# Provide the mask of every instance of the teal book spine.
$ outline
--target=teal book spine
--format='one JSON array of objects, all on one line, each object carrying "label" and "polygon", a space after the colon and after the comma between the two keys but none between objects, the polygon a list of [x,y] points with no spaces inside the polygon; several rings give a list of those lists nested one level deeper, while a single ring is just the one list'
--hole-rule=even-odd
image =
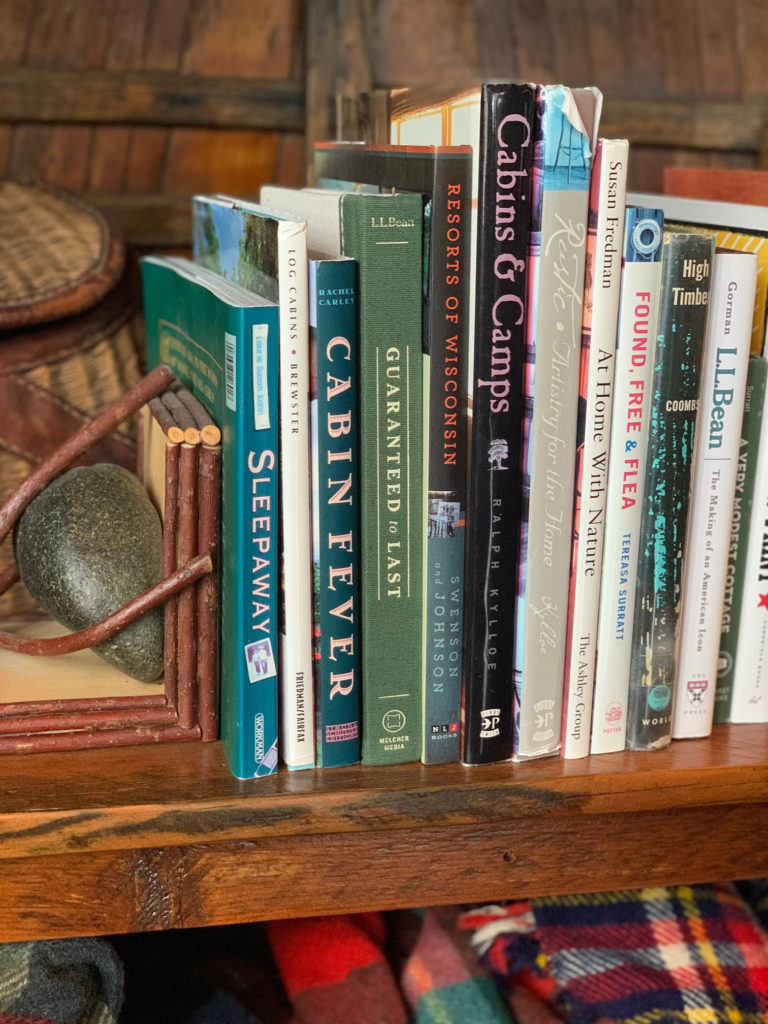
[{"label": "teal book spine", "polygon": [[358,763],[361,751],[360,690],[359,535],[359,435],[358,410],[357,265],[352,259],[321,259],[309,261],[309,311],[312,360],[311,393],[313,572],[314,611],[313,622],[316,744],[316,760],[319,767],[333,767]]},{"label": "teal book spine", "polygon": [[360,394],[361,588],[363,737],[362,760],[369,764],[398,763],[420,759],[422,723],[421,690],[424,659],[424,605],[423,598],[425,494],[423,465],[422,273],[422,200],[418,193],[389,195],[343,194],[341,201],[342,251],[359,263]]},{"label": "teal book spine", "polygon": [[180,274],[171,260],[149,259],[142,260],[148,366],[166,363],[222,426],[221,660],[221,733],[229,768],[238,779],[273,774],[277,768],[278,517],[278,308],[272,303],[242,307],[222,299],[195,277],[193,264],[177,261],[193,270]]}]

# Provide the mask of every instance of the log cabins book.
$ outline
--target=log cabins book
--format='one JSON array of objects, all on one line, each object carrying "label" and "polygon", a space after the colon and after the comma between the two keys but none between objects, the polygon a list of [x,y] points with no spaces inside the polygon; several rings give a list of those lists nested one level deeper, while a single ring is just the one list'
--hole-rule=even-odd
[{"label": "log cabins book", "polygon": [[165,362],[208,410],[222,429],[221,734],[229,767],[238,778],[251,778],[276,772],[278,756],[277,686],[278,604],[278,360],[279,337],[278,306],[189,261],[176,257],[145,257],[141,263],[147,336],[147,360],[150,368]]},{"label": "log cabins book", "polygon": [[192,201],[194,261],[279,304],[280,329],[279,402],[280,432],[280,542],[281,556],[280,653],[279,657],[281,757],[291,771],[314,766],[312,623],[312,598],[309,469],[309,377],[308,268],[306,223],[277,215],[263,207],[229,196],[197,196]]},{"label": "log cabins book", "polygon": [[363,732],[362,761],[371,764],[397,763],[421,758],[421,688],[423,657],[424,478],[422,456],[423,385],[421,339],[422,237],[422,200],[419,194],[397,193],[383,195],[310,189],[296,190],[265,185],[260,194],[263,203],[307,219],[310,247],[351,257],[358,261],[360,372],[361,599]]}]

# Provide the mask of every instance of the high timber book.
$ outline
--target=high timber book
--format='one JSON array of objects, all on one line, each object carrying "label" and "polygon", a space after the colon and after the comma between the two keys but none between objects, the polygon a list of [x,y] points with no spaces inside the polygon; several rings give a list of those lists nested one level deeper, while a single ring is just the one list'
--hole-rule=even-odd
[{"label": "high timber book", "polygon": [[515,756],[521,759],[557,753],[560,741],[571,541],[582,306],[589,184],[601,102],[597,89],[571,90],[559,85],[538,88],[536,137],[533,227],[529,272],[528,369],[526,380],[526,415],[531,421],[524,439],[524,489],[528,486],[527,516],[523,508],[517,608],[515,670],[516,707]]},{"label": "high timber book", "polygon": [[626,210],[622,274],[606,501],[606,515],[598,621],[597,654],[593,699],[591,753],[602,753],[624,749],[625,743],[628,686],[641,513],[644,489],[646,452],[660,284],[663,217],[660,210],[631,207]]},{"label": "high timber book", "polygon": [[662,258],[662,279],[646,464],[646,481],[642,516],[628,697],[627,744],[631,749],[657,749],[670,743],[675,674],[675,642],[689,501],[690,476],[700,387],[700,370],[709,298],[713,243],[707,235],[665,231]]},{"label": "high timber book", "polygon": [[583,757],[589,754],[598,613],[605,520],[607,480],[623,243],[628,149],[628,140],[599,139],[592,175],[589,204],[589,231],[587,240],[582,330],[573,533],[564,688],[561,751],[565,758]]},{"label": "high timber book", "polygon": [[672,729],[672,738],[688,738],[708,735],[712,728],[729,542],[741,432],[757,270],[756,254],[717,250],[714,257],[710,300],[702,370],[701,395],[694,457],[679,628],[677,672]]}]

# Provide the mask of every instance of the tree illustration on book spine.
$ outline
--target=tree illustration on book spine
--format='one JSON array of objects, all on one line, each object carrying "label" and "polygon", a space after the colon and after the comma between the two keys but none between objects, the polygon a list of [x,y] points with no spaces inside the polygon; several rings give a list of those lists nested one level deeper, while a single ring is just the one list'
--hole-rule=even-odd
[{"label": "tree illustration on book spine", "polygon": [[522,492],[522,425],[525,348],[527,269],[535,87],[491,82],[483,86],[481,101],[480,154],[472,446],[465,587],[465,652],[461,760],[469,764],[503,761],[512,755],[513,721],[513,648],[515,601]]}]

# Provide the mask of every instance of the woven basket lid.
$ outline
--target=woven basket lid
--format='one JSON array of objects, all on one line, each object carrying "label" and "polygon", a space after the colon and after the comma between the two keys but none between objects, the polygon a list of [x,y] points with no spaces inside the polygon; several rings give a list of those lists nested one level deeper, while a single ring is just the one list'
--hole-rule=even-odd
[{"label": "woven basket lid", "polygon": [[20,181],[0,181],[0,330],[43,323],[75,314],[91,306],[106,294],[120,277],[125,261],[124,244],[100,212],[79,197],[45,184]]}]

